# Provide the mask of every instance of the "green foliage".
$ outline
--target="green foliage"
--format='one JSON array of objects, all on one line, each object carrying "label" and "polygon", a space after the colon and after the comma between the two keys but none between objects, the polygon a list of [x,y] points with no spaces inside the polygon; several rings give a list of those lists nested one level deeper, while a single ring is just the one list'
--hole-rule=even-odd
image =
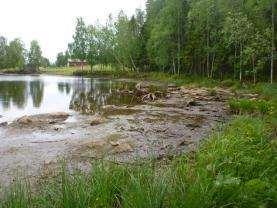
[{"label": "green foliage", "polygon": [[32,43],[31,44],[30,49],[28,55],[28,64],[31,69],[33,69],[38,70],[41,65],[42,57],[42,52],[40,47],[38,41],[34,40],[30,42]]},{"label": "green foliage", "polygon": [[7,58],[6,63],[7,68],[18,68],[22,69],[25,64],[25,56],[24,56],[25,51],[24,46],[21,40],[19,39],[15,39],[9,43],[9,47],[7,49]]},{"label": "green foliage", "polygon": [[20,39],[15,39],[9,42],[9,44],[7,44],[7,40],[3,37],[1,35],[0,40],[0,69],[10,68],[14,68],[22,69],[25,64],[25,52],[24,45]]},{"label": "green foliage", "polygon": [[135,71],[156,71],[169,72],[173,74],[194,74],[212,78],[232,77],[236,79],[256,82],[260,80],[265,81],[269,72],[271,41],[274,36],[271,27],[269,12],[272,8],[270,0],[264,0],[259,2],[251,0],[239,0],[235,1],[227,0],[193,0],[189,1],[175,0],[148,0],[146,4],[146,12],[137,10],[135,15],[128,17],[122,10],[114,20],[111,15],[105,25],[98,24],[86,26],[84,22],[78,19],[73,42],[70,46],[71,56],[86,60],[91,64],[91,70],[95,64],[104,67],[111,65],[119,69],[131,69]]},{"label": "green foliage", "polygon": [[57,67],[63,67],[67,66],[68,61],[69,57],[69,54],[67,50],[65,53],[61,52],[57,54],[57,56],[55,64]]},{"label": "green foliage", "polygon": [[242,114],[247,113],[249,114],[258,113],[262,115],[264,115],[271,114],[273,111],[273,107],[271,103],[271,102],[264,100],[259,100],[241,99],[233,99],[229,100],[229,105],[231,112],[235,113],[236,114]]},{"label": "green foliage", "polygon": [[82,18],[77,18],[77,23],[74,36],[73,37],[74,41],[73,43],[69,45],[69,51],[70,51],[73,58],[76,58],[82,60],[86,60],[87,44],[87,33],[86,26]]}]

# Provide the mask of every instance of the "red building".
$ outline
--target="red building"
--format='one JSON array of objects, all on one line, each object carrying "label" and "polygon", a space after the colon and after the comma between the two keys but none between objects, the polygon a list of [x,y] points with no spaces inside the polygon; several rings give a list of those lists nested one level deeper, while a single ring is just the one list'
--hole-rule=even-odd
[{"label": "red building", "polygon": [[86,61],[82,61],[78,59],[69,59],[68,62],[68,67],[76,67],[87,66],[88,64],[88,62]]}]

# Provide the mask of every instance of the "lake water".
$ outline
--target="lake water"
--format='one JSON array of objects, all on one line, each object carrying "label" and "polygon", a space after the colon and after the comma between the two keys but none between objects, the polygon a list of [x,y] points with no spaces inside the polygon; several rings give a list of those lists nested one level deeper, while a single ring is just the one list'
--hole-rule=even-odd
[{"label": "lake water", "polygon": [[0,122],[11,121],[22,116],[55,112],[70,112],[91,113],[100,111],[101,107],[105,105],[120,105],[133,104],[136,102],[131,95],[120,93],[120,91],[133,89],[136,83],[129,81],[121,81],[104,79],[73,77],[55,76],[41,75],[37,76],[13,75],[0,75]]}]

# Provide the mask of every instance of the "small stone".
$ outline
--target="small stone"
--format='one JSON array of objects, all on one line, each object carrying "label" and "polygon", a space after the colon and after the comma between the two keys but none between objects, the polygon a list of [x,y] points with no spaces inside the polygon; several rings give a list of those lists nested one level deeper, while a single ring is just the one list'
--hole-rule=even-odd
[{"label": "small stone", "polygon": [[179,146],[185,146],[195,143],[191,140],[185,140],[181,141],[178,145]]},{"label": "small stone", "polygon": [[113,141],[108,142],[113,146],[118,146],[119,144],[120,143]]}]

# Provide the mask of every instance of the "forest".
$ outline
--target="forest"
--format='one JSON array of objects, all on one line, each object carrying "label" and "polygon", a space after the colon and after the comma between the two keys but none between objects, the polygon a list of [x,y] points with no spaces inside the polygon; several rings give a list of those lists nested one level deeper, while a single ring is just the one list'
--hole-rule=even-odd
[{"label": "forest", "polygon": [[187,1],[181,0],[147,0],[146,5],[146,11],[137,9],[135,14],[129,18],[122,10],[115,18],[110,15],[105,25],[99,23],[86,25],[82,18],[78,18],[73,42],[69,44],[68,50],[64,55],[60,53],[58,57],[58,61],[67,56],[89,61],[90,65],[112,66],[123,69],[127,68],[136,71],[160,71],[175,74],[190,74],[212,78],[218,78],[223,79],[227,77],[242,81],[250,81],[255,83],[259,81],[273,81],[274,77],[273,71],[276,60],[276,42],[275,29],[276,19],[275,15],[277,2],[269,0],[194,0]]},{"label": "forest", "polygon": [[[211,78],[230,78],[241,81],[247,81],[255,83],[259,81],[274,81],[274,69],[276,65],[276,37],[275,33],[276,15],[276,1],[271,0],[146,0],[146,10],[137,9],[135,14],[129,17],[122,11],[116,16],[109,15],[105,24],[98,22],[94,24],[86,24],[80,16],[77,21],[73,42],[68,44],[68,50],[57,55],[56,66],[66,66],[68,58],[75,58],[88,61],[92,68],[94,65],[107,66],[122,69],[130,69],[138,72],[157,71],[175,74],[188,74]],[[49,60],[42,57],[40,52],[33,54],[24,50],[24,45],[20,39],[16,39],[7,44],[6,38],[0,37],[0,68],[24,68],[27,64],[46,67],[50,65]],[[35,46],[39,44],[35,41]]]}]

